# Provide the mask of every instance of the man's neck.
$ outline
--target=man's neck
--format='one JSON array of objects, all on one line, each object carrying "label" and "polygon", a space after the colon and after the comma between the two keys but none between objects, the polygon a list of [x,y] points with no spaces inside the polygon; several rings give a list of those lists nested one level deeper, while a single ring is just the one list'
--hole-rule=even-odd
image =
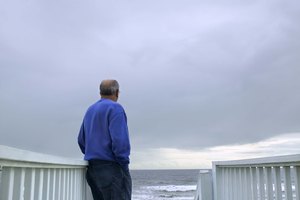
[{"label": "man's neck", "polygon": [[117,97],[113,95],[101,95],[101,98],[109,99],[115,102],[117,102]]}]

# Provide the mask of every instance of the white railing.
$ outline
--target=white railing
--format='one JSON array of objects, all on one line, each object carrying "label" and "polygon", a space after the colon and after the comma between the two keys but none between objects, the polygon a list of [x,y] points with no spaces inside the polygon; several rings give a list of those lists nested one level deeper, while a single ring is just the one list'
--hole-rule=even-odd
[{"label": "white railing", "polygon": [[266,158],[252,159],[233,161],[213,162],[213,171],[214,193],[215,200],[300,200],[300,190],[299,186],[300,182],[300,155],[293,155],[289,156],[271,157]]},{"label": "white railing", "polygon": [[89,187],[87,185],[85,178],[86,162],[78,160],[74,160],[58,157],[26,151],[0,145],[0,199],[3,200],[90,200],[92,199]]}]

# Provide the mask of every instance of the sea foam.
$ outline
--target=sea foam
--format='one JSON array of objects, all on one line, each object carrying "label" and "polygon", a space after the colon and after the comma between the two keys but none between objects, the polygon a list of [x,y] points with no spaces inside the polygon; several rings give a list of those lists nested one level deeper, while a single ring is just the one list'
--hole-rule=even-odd
[{"label": "sea foam", "polygon": [[162,185],[158,186],[145,186],[144,189],[152,190],[157,191],[175,192],[180,192],[195,191],[197,186],[195,185]]}]

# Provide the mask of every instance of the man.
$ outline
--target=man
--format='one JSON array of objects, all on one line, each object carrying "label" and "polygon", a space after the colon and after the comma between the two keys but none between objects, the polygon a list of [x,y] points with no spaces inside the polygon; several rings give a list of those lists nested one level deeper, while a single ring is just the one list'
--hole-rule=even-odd
[{"label": "man", "polygon": [[91,188],[94,200],[131,200],[131,192],[132,188],[131,179],[128,166],[129,164],[130,146],[126,115],[122,106],[117,102],[119,95],[119,83],[115,80],[103,80],[100,85],[100,91],[101,99],[88,108],[83,120],[78,137],[78,143],[82,152],[85,156],[84,159],[88,161],[88,167],[86,175],[87,181]]}]

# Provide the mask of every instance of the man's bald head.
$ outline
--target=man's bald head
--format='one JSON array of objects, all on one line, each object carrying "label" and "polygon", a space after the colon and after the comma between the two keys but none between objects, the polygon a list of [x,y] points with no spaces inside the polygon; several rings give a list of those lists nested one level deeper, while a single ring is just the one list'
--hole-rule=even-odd
[{"label": "man's bald head", "polygon": [[115,80],[103,80],[100,85],[100,92],[101,96],[105,96],[118,95],[119,89],[119,85],[117,81]]}]

